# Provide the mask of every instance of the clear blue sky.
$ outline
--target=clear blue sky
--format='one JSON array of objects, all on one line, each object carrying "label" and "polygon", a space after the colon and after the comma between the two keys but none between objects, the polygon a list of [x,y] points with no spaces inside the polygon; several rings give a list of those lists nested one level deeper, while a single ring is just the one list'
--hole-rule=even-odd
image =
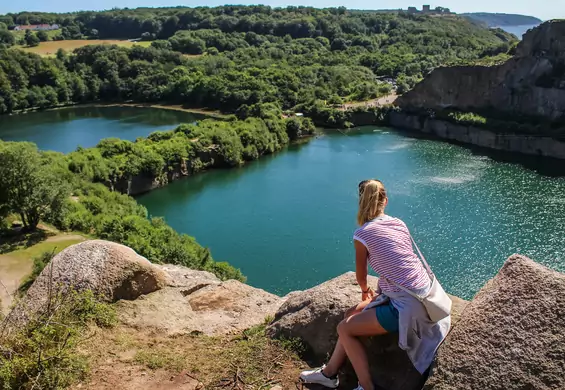
[{"label": "clear blue sky", "polygon": [[[0,14],[9,12],[28,11],[41,11],[64,12],[88,9],[96,10],[127,7],[132,8],[143,6],[147,7],[170,6],[200,6],[204,5],[213,6],[226,4],[226,0],[99,0],[86,3],[74,0],[0,0]],[[433,7],[438,6],[448,7],[457,13],[468,12],[497,12],[521,14],[535,16],[543,20],[559,18],[565,18],[565,0],[443,0],[437,3],[430,3]],[[345,6],[352,9],[391,9],[406,8],[411,5],[417,5],[421,9],[421,3],[429,4],[427,1],[384,0],[378,1],[358,0],[264,0],[257,3],[274,6],[299,5],[307,5],[320,8],[329,7]],[[234,1],[233,3],[253,4],[255,2],[242,2]]]}]

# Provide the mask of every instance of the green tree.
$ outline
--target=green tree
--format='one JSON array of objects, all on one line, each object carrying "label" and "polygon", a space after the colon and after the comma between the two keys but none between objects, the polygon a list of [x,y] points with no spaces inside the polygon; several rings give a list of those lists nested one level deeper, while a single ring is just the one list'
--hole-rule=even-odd
[{"label": "green tree", "polygon": [[26,44],[30,47],[38,46],[40,42],[40,40],[37,35],[33,33],[29,30],[26,30],[25,37],[24,39]]},{"label": "green tree", "polygon": [[15,38],[13,34],[9,31],[5,30],[0,30],[0,44],[4,44],[8,46],[11,46],[15,44]]},{"label": "green tree", "polygon": [[7,142],[0,144],[0,210],[8,210],[19,215],[25,228],[29,230],[35,229],[41,219],[50,213],[56,213],[61,207],[68,194],[66,187],[62,182],[43,162],[40,154],[34,144],[24,142],[18,143]]},{"label": "green tree", "polygon": [[38,31],[37,33],[37,37],[41,42],[45,42],[49,40],[49,36],[46,31]]}]

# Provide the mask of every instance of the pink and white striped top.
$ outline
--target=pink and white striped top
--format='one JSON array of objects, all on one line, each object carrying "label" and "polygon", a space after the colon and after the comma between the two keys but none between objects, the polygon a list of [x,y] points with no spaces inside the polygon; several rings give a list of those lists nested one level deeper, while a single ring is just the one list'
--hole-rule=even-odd
[{"label": "pink and white striped top", "polygon": [[[406,288],[413,290],[420,290],[429,286],[430,279],[425,268],[413,249],[411,237],[408,229],[404,222],[399,219],[385,215],[368,222],[355,231],[353,238],[363,244],[367,249],[369,255],[368,260],[371,267],[379,276],[383,276]],[[379,281],[379,288],[384,292],[397,292],[401,291],[398,287],[381,277]]]}]

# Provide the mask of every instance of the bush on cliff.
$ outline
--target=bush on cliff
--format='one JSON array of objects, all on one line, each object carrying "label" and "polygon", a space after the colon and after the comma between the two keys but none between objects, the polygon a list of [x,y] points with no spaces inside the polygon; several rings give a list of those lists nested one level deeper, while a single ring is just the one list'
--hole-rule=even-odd
[{"label": "bush on cliff", "polygon": [[200,246],[193,237],[175,232],[163,219],[157,218],[147,219],[147,209],[135,202],[133,198],[110,190],[101,184],[91,183],[78,179],[73,190],[74,198],[66,200],[60,212],[50,216],[49,221],[62,230],[75,230],[82,231],[100,238],[120,243],[130,247],[142,256],[155,263],[160,263],[164,262],[182,265],[190,268],[210,271],[215,273],[222,279],[246,280],[239,269],[224,264],[220,265],[215,262],[207,249]]},{"label": "bush on cliff", "polygon": [[522,115],[523,116],[515,115],[510,119],[507,113],[492,109],[479,112],[463,112],[449,109],[441,110],[416,110],[412,109],[407,111],[422,117],[441,119],[449,122],[466,126],[471,126],[488,129],[488,130],[501,133],[516,133],[535,136],[545,136],[562,140],[565,135],[565,119],[552,121],[545,118]]}]

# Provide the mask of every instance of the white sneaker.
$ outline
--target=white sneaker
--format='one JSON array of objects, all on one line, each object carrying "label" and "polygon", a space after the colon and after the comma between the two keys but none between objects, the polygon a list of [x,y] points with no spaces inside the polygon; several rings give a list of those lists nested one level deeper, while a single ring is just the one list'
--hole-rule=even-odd
[{"label": "white sneaker", "polygon": [[360,384],[354,389],[352,390],[364,390],[362,386]]},{"label": "white sneaker", "polygon": [[304,371],[300,374],[300,379],[305,383],[315,384],[319,384],[329,388],[336,389],[339,385],[339,381],[337,376],[333,378],[329,378],[322,373],[322,370],[326,367],[324,366],[312,370],[308,370]]}]

